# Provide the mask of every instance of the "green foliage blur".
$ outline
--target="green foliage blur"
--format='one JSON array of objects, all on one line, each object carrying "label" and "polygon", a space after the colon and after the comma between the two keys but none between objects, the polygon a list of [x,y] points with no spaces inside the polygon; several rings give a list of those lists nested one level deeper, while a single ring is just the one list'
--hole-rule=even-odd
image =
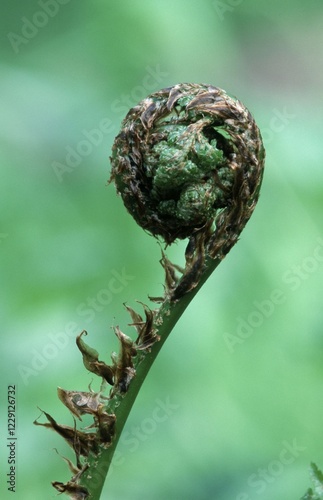
[{"label": "green foliage blur", "polygon": [[[17,470],[16,499],[31,500],[57,498],[50,481],[67,481],[71,475],[61,455],[73,459],[73,453],[57,434],[32,424],[44,409],[65,425],[73,425],[72,417],[56,396],[57,385],[69,390],[99,389],[99,383],[84,368],[74,338],[85,328],[88,332],[87,342],[107,361],[118,345],[110,326],[117,325],[130,336],[132,329],[123,302],[140,310],[135,301],[162,294],[163,273],[159,262],[161,250],[154,239],[137,227],[108,183],[110,147],[127,110],[152,91],[181,82],[202,82],[218,86],[235,95],[251,110],[263,134],[267,154],[266,169],[260,201],[240,240],[196,297],[163,348],[144,385],[129,419],[102,497],[112,500],[296,500],[310,487],[309,465],[312,461],[323,467],[322,402],[323,309],[322,304],[323,249],[322,90],[323,5],[321,1],[209,0],[94,0],[87,2],[80,0],[18,0],[1,5],[1,183],[0,242],[2,295],[1,306],[1,347],[0,484],[1,498],[13,498],[7,487],[7,384],[17,385]],[[169,259],[183,264],[183,242],[169,249]]]},{"label": "green foliage blur", "polygon": [[323,498],[323,474],[320,469],[315,465],[317,464],[312,463],[311,466],[311,479],[313,486],[313,488],[309,488],[304,496],[301,500],[322,500]]}]

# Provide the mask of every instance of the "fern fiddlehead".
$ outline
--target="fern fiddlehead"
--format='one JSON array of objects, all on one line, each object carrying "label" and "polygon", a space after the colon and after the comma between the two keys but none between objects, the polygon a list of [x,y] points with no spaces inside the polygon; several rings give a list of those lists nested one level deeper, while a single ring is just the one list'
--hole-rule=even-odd
[{"label": "fern fiddlehead", "polygon": [[206,280],[236,242],[256,205],[262,180],[265,154],[260,132],[252,116],[242,103],[219,88],[202,84],[179,84],[153,93],[129,111],[116,138],[112,149],[110,182],[114,183],[127,209],[141,227],[169,245],[177,239],[188,238],[184,270],[171,263],[163,251],[161,262],[165,271],[165,296],[153,299],[161,304],[154,310],[143,304],[144,316],[127,307],[138,336],[134,341],[115,326],[115,332],[120,342],[120,353],[112,355],[111,366],[100,360],[98,353],[83,341],[84,331],[76,339],[85,367],[112,387],[108,398],[100,393],[59,390],[59,397],[78,420],[85,413],[92,414],[94,421],[93,429],[86,431],[60,425],[48,414],[44,412],[47,422],[41,425],[54,429],[64,437],[76,453],[76,466],[68,461],[74,477],[67,483],[52,483],[58,491],[67,493],[76,500],[84,498],[99,499],[115,448],[132,405],[153,362],[170,332],[189,303]]}]

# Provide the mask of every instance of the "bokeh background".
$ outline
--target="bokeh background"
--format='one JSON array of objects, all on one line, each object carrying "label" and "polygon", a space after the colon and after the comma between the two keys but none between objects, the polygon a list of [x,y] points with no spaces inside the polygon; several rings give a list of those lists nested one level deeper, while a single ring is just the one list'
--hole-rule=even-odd
[{"label": "bokeh background", "polygon": [[[121,439],[115,464],[104,489],[104,498],[128,500],[294,500],[301,497],[310,484],[308,468],[312,460],[323,466],[322,403],[323,310],[322,305],[323,248],[322,89],[323,6],[321,1],[209,0],[125,0],[119,1],[19,0],[3,3],[1,17],[1,205],[0,220],[1,288],[1,396],[0,489],[2,498],[11,498],[5,483],[8,470],[6,442],[6,384],[16,384],[18,391],[17,499],[31,500],[57,498],[51,480],[66,481],[71,476],[65,463],[56,452],[72,459],[72,452],[56,433],[31,425],[44,408],[60,422],[73,426],[71,414],[57,399],[56,388],[86,390],[90,382],[95,390],[100,386],[84,368],[73,339],[83,328],[88,331],[87,341],[107,360],[117,345],[111,326],[119,324],[126,333],[132,334],[123,302],[135,307],[135,299],[148,302],[147,295],[161,295],[163,279],[158,244],[133,223],[111,185],[107,186],[111,145],[127,109],[152,91],[180,82],[202,82],[216,85],[239,97],[253,113],[263,133],[267,153],[266,170],[259,204],[241,239],[194,300],[164,346],[140,393]],[[183,243],[169,250],[169,257],[180,264],[183,260]]]}]

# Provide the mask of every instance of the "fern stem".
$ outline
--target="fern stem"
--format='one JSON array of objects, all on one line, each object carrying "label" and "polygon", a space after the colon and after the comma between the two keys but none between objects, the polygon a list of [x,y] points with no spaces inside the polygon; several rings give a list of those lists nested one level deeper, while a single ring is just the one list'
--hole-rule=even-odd
[{"label": "fern stem", "polygon": [[98,457],[92,456],[88,457],[89,469],[89,475],[85,471],[80,480],[80,484],[86,488],[90,493],[89,500],[99,500],[104,484],[107,475],[120,437],[136,398],[149,371],[165,342],[176,324],[194,297],[221,261],[220,259],[215,259],[207,258],[204,271],[200,278],[199,283],[194,289],[184,295],[180,300],[175,302],[169,299],[164,301],[157,313],[154,320],[154,326],[160,338],[136,365],[136,375],[133,379],[125,396],[116,395],[111,400],[107,406],[107,410],[114,411],[116,418],[115,436],[113,442],[110,447],[102,450],[98,461]]}]

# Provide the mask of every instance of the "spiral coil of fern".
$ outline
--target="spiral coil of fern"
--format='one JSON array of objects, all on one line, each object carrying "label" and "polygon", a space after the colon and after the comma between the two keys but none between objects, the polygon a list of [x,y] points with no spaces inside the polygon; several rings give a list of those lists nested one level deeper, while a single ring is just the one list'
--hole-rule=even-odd
[{"label": "spiral coil of fern", "polygon": [[[178,84],[152,94],[129,111],[123,122],[121,131],[115,140],[112,151],[112,177],[127,209],[139,225],[156,236],[161,236],[169,245],[177,238],[196,237],[207,228],[214,231],[224,224],[223,219],[228,216],[227,226],[237,235],[250,217],[257,200],[261,183],[264,163],[264,150],[259,130],[252,116],[240,101],[229,96],[225,91],[209,85],[197,84]],[[228,238],[226,248],[235,242]],[[209,251],[214,257],[215,252],[210,245]]]}]

